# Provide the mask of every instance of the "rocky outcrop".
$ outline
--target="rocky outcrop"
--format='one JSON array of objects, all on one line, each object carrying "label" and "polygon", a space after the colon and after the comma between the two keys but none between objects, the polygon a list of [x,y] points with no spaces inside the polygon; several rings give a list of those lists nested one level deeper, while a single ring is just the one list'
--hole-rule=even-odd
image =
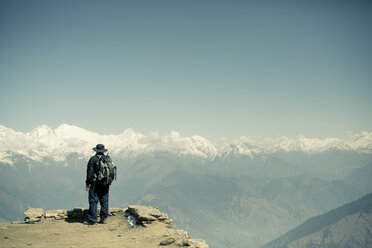
[{"label": "rocky outcrop", "polygon": [[[168,219],[168,215],[159,211],[158,207],[149,206],[129,205],[125,212],[127,216],[133,216],[136,220],[138,225],[146,226],[154,223],[155,222],[162,222],[168,225],[169,227],[174,228],[174,225],[171,225],[172,219]],[[161,246],[166,246],[174,244],[180,247],[203,248],[209,248],[208,244],[204,240],[200,239],[192,239],[187,235],[187,231],[181,230],[177,230],[180,232],[184,232],[184,235],[188,238],[184,239],[178,239],[178,240],[174,237],[170,237],[165,239],[158,244]]]},{"label": "rocky outcrop", "polygon": [[[201,248],[210,248],[204,239],[194,239],[190,238],[185,230],[176,230],[174,225],[172,223],[173,220],[168,218],[167,214],[160,211],[157,207],[149,206],[130,205],[127,209],[115,208],[109,208],[109,221],[112,217],[112,227],[107,228],[109,232],[117,230],[115,231],[121,232],[116,237],[128,236],[124,233],[126,229],[118,230],[118,226],[123,226],[123,221],[128,227],[125,228],[134,228],[135,233],[142,233],[143,237],[132,237],[130,241],[134,240],[136,245],[137,240],[154,238],[154,240],[151,245],[157,247],[178,247]],[[71,210],[62,209],[46,210],[39,208],[29,208],[24,214],[26,216],[24,221],[12,222],[14,224],[33,224],[50,226],[53,223],[82,223],[87,219],[88,209],[80,208],[75,208]],[[150,247],[147,243],[144,247]],[[97,215],[99,215],[99,211],[97,211]],[[144,231],[140,231],[142,227]]]}]

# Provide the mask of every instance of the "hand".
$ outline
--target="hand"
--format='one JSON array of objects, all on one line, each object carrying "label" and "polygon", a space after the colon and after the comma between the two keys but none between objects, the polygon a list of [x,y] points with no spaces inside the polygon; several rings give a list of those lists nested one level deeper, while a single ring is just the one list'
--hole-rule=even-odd
[{"label": "hand", "polygon": [[86,191],[88,191],[89,193],[90,186],[91,185],[85,187]]}]

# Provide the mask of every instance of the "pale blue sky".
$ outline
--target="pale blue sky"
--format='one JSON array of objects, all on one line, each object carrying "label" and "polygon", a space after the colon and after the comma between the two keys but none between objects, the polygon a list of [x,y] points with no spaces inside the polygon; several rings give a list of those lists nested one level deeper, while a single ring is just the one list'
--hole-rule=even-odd
[{"label": "pale blue sky", "polygon": [[199,0],[177,1],[50,1],[8,1],[0,0],[0,124],[21,131],[29,131],[42,123],[55,127],[65,122],[104,134],[117,134],[130,127],[140,132],[156,131],[163,135],[174,129],[185,135],[197,134],[213,140],[219,137],[260,136],[268,137],[304,135],[312,137],[342,136],[347,132],[372,131],[372,49],[372,1],[209,1]]}]

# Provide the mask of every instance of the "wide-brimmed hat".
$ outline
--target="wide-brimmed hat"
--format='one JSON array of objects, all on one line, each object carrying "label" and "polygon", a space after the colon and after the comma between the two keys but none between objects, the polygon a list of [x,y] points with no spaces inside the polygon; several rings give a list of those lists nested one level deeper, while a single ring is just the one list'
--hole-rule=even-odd
[{"label": "wide-brimmed hat", "polygon": [[107,148],[106,150],[103,144],[97,144],[95,148],[91,148],[96,152],[98,152],[102,153],[107,152]]}]

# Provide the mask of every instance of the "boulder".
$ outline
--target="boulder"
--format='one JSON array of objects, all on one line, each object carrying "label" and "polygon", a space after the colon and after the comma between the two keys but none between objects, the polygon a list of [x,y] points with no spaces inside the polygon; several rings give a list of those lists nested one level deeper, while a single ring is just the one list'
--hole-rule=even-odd
[{"label": "boulder", "polygon": [[72,210],[67,211],[67,215],[69,218],[76,219],[81,219],[86,218],[86,217],[88,213],[88,209],[80,208],[75,208]]},{"label": "boulder", "polygon": [[59,217],[67,216],[67,210],[65,209],[57,209],[53,210],[47,210],[45,213],[45,218],[54,218],[58,216]]},{"label": "boulder", "polygon": [[163,221],[168,220],[168,215],[159,211],[158,208],[151,206],[145,206],[129,205],[127,210],[125,211],[136,218],[137,223],[138,223],[142,225],[144,224],[148,224],[155,221]]},{"label": "boulder", "polygon": [[44,217],[44,209],[40,208],[28,208],[28,210],[23,214],[27,217],[25,218],[28,219],[40,218]]},{"label": "boulder", "polygon": [[83,219],[87,217],[83,214],[85,213],[75,213],[75,212],[70,215],[72,216],[68,216],[72,219]]},{"label": "boulder", "polygon": [[78,208],[74,208],[73,211],[73,212],[78,213],[83,213],[84,209],[85,208],[76,207]]},{"label": "boulder", "polygon": [[206,242],[205,240],[201,239],[188,239],[188,246],[191,248],[209,248],[209,246]]}]

